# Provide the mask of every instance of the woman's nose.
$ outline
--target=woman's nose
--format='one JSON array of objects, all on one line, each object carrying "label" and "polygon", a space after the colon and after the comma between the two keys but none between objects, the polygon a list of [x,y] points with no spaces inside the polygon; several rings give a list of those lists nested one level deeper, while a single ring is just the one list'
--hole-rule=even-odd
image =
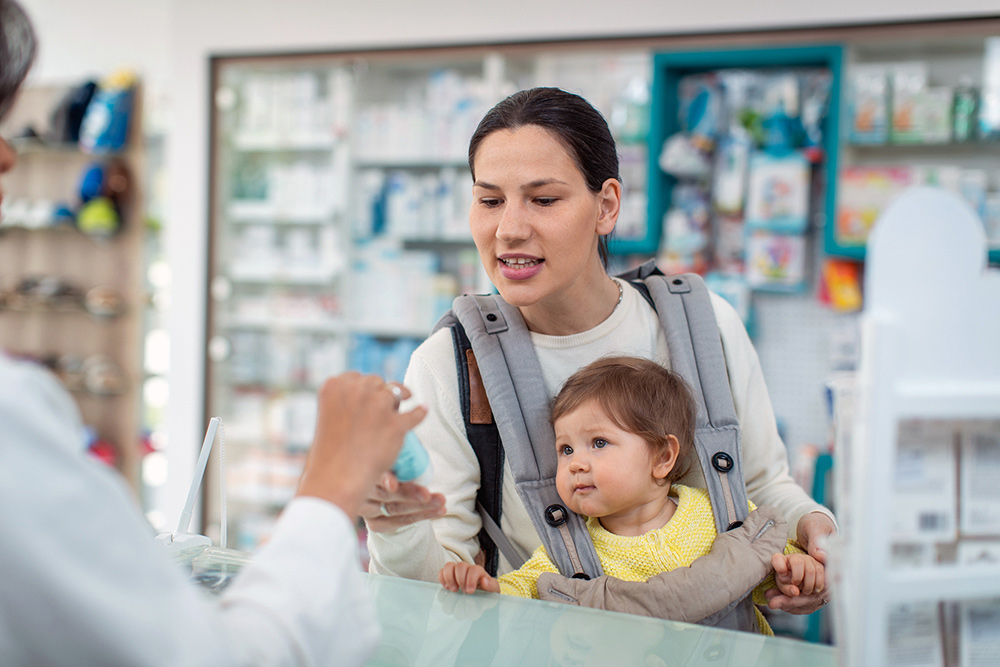
[{"label": "woman's nose", "polygon": [[531,226],[525,222],[525,213],[524,208],[515,202],[507,202],[504,207],[497,229],[496,234],[497,239],[508,242],[510,241],[523,240],[529,237],[531,233]]},{"label": "woman's nose", "polygon": [[6,140],[0,137],[0,174],[8,172],[15,166],[17,159],[16,153]]}]

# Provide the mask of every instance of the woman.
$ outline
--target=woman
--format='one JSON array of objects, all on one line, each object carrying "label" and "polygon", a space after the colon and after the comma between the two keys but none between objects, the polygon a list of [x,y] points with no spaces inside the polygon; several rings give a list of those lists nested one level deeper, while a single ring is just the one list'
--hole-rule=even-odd
[{"label": "woman", "polygon": [[[424,411],[397,412],[398,401],[410,394],[375,377],[350,374],[328,380],[320,391],[317,429],[296,496],[282,513],[270,542],[218,598],[210,599],[192,583],[154,540],[124,481],[83,451],[83,428],[73,400],[51,374],[36,365],[7,358],[0,349],[0,567],[0,662],[9,667],[24,665],[363,665],[377,644],[378,628],[357,560],[353,519],[372,485],[396,458],[404,433],[421,419]],[[32,61],[36,39],[21,6],[11,0],[0,0],[0,121],[11,105]],[[16,159],[10,146],[0,138],[0,176],[14,167]]]},{"label": "woman", "polygon": [[[487,113],[470,141],[469,162],[474,182],[470,226],[485,269],[504,300],[518,308],[531,334],[550,398],[569,375],[599,357],[615,354],[642,356],[670,366],[666,340],[656,313],[631,285],[610,277],[606,270],[606,242],[620,212],[622,190],[614,141],[602,116],[582,98],[557,89],[539,88],[512,94]],[[430,416],[416,431],[434,461],[436,494],[386,477],[363,508],[370,532],[372,571],[434,581],[444,562],[476,559],[480,521],[474,506],[480,476],[477,461],[467,440],[461,416],[452,339],[446,330],[432,336],[413,354],[405,382],[419,399],[430,406]],[[723,299],[712,296],[723,344],[732,393],[741,425],[745,476],[749,498],[755,503],[775,505],[797,529],[798,541],[819,561],[826,559],[816,540],[835,531],[832,514],[812,501],[789,476],[786,450],[779,437],[757,356],[736,313]],[[501,529],[524,553],[531,553],[541,543],[506,470],[504,478]],[[772,597],[771,607],[806,613],[823,604],[819,595],[796,598]],[[701,487],[700,470],[696,467],[682,482]]]}]

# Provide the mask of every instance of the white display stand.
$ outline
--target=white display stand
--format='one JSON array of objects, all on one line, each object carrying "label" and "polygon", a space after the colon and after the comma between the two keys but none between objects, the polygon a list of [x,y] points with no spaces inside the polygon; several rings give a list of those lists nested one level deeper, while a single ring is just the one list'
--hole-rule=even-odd
[{"label": "white display stand", "polygon": [[[942,189],[912,188],[895,201],[878,220],[869,242],[865,281],[861,360],[855,388],[853,436],[845,451],[837,451],[838,516],[841,521],[842,549],[834,549],[835,604],[842,664],[852,665],[988,664],[960,644],[962,605],[950,605],[953,611],[903,629],[894,620],[892,636],[897,643],[908,628],[925,650],[890,651],[890,614],[904,606],[944,609],[946,603],[1000,598],[1000,562],[967,564],[941,556],[949,547],[946,539],[926,539],[927,552],[936,560],[923,565],[902,563],[892,550],[899,537],[899,506],[911,511],[915,502],[898,498],[900,479],[909,472],[900,469],[899,443],[908,442],[907,429],[943,423],[957,429],[932,456],[954,454],[957,466],[962,429],[981,428],[994,435],[1000,427],[1000,271],[988,270],[986,240],[982,222],[962,200]],[[940,508],[959,517],[960,477],[937,467],[933,472],[947,484],[953,481],[954,508]],[[957,518],[949,527],[956,549],[963,536]],[[930,496],[941,490],[938,484],[927,484]],[[934,647],[935,631],[941,646]]]}]

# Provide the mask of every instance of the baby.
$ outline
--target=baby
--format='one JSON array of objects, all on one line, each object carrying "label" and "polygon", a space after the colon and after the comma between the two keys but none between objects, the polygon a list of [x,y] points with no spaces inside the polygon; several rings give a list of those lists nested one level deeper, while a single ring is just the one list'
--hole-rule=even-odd
[{"label": "baby", "polygon": [[[673,483],[684,475],[694,446],[694,401],[682,378],[654,362],[632,357],[610,357],[595,361],[568,378],[551,408],[558,461],[556,488],[567,508],[588,518],[587,525],[605,574],[627,581],[645,581],[658,574],[691,564],[695,559],[708,553],[717,534],[708,491]],[[462,562],[446,564],[439,573],[439,582],[449,590],[471,593],[478,589],[537,599],[537,579],[543,572],[559,572],[541,546],[521,568],[495,579],[481,566]],[[790,540],[783,554],[774,554],[771,561],[777,575],[762,582],[752,594],[755,604],[767,604],[763,591],[773,588],[790,597],[823,591],[825,568]],[[755,609],[761,633],[773,634],[760,611]]]}]

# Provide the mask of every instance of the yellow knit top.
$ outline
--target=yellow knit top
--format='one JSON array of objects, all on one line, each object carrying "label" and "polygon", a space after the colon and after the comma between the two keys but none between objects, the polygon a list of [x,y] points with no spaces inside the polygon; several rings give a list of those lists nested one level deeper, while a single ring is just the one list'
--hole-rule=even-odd
[{"label": "yellow knit top", "polygon": [[[587,520],[587,526],[605,574],[626,581],[645,581],[656,575],[683,566],[689,566],[697,558],[709,553],[717,533],[711,504],[707,490],[673,484],[668,495],[675,498],[678,506],[670,520],[662,527],[639,536],[623,536],[612,533],[603,528],[598,519],[592,517]],[[537,581],[541,573],[559,573],[542,545],[521,568],[499,578],[501,593],[523,597],[538,598]],[[773,571],[753,592],[754,604],[767,604],[763,592],[775,586]],[[760,611],[755,609],[759,626],[763,634],[774,635]],[[803,553],[790,539],[784,553]],[[756,509],[753,503],[749,503],[750,510]]]}]

